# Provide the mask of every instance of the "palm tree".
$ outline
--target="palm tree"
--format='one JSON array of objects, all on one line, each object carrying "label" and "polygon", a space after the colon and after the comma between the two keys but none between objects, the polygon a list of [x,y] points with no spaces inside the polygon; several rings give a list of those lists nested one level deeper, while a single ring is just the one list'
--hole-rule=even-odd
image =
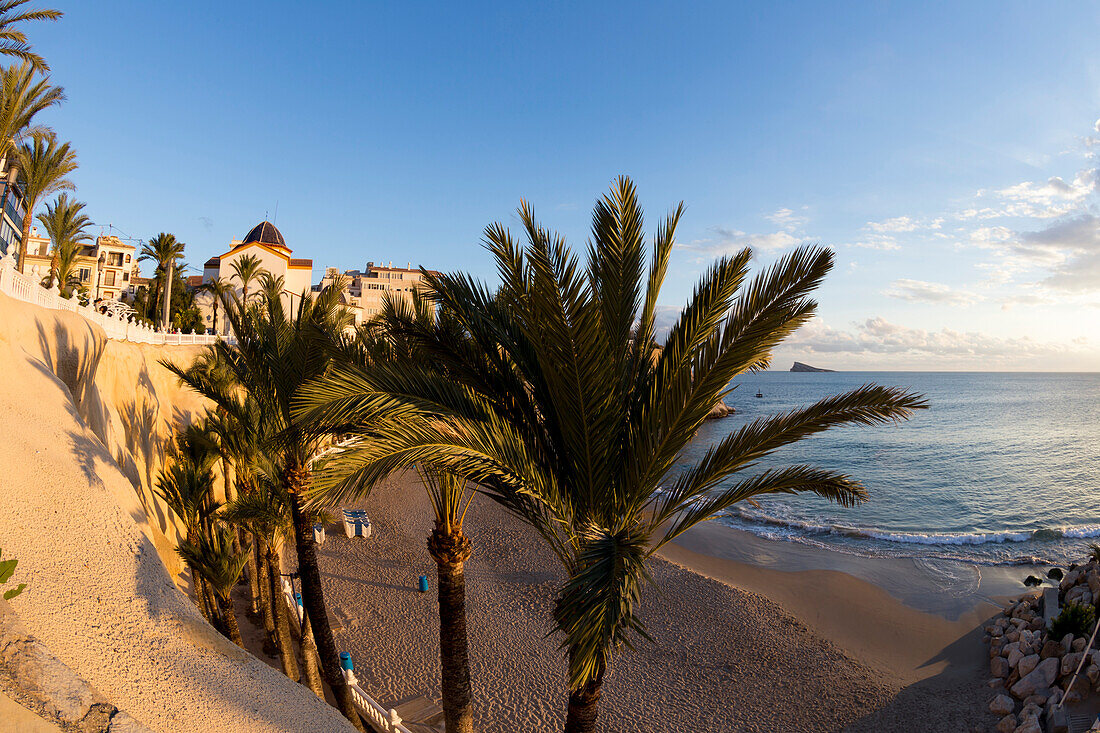
[{"label": "palm tree", "polygon": [[213,279],[205,282],[200,286],[200,290],[210,294],[212,298],[212,303],[214,327],[214,331],[215,335],[220,335],[221,331],[219,315],[219,305],[221,305],[232,291],[232,284],[220,276]]},{"label": "palm tree", "polygon": [[51,70],[45,60],[38,54],[32,51],[24,33],[14,26],[21,23],[47,20],[51,21],[60,19],[63,15],[61,11],[50,9],[19,9],[31,0],[3,0],[0,4],[0,55],[12,57],[31,65],[35,71],[47,73]]},{"label": "palm tree", "polygon": [[291,532],[291,521],[288,497],[277,481],[272,479],[273,471],[260,471],[261,478],[253,492],[241,496],[227,505],[224,515],[225,520],[244,526],[252,533],[264,554],[264,564],[267,572],[263,579],[269,588],[270,604],[273,617],[274,634],[284,673],[293,680],[299,680],[299,672],[289,625],[288,610],[282,598],[281,578],[282,574],[281,559],[277,548]]},{"label": "palm tree", "polygon": [[243,570],[250,550],[234,550],[233,529],[223,524],[219,524],[206,534],[201,534],[194,540],[189,539],[179,544],[176,552],[209,583],[220,603],[220,614],[224,628],[223,633],[240,648],[244,647],[235,613],[231,592]]},{"label": "palm tree", "polygon": [[[206,527],[219,507],[212,494],[213,475],[207,462],[177,448],[176,459],[171,465],[161,471],[158,477],[155,491],[180,521],[183,527],[185,541],[195,543],[206,531]],[[211,623],[217,623],[217,611],[212,606],[213,599],[206,590],[203,577],[196,567],[190,563],[188,556],[181,556],[188,564],[196,599],[203,614]]]},{"label": "palm tree", "polygon": [[[209,348],[232,374],[235,381],[259,406],[265,444],[274,451],[273,461],[280,466],[279,482],[288,495],[303,601],[313,632],[303,631],[303,645],[311,638],[316,640],[323,674],[335,696],[340,710],[359,731],[363,728],[342,673],[331,627],[326,610],[313,537],[313,510],[305,504],[304,495],[310,483],[310,461],[319,448],[321,436],[302,430],[290,420],[290,403],[301,384],[323,373],[327,367],[331,343],[351,322],[351,317],[339,304],[339,291],[327,288],[316,296],[304,296],[293,316],[289,319],[279,298],[253,304],[235,296],[227,302],[226,315],[238,344],[234,348],[221,341]],[[214,401],[221,405],[225,397],[220,397]]]},{"label": "palm tree", "polygon": [[[171,290],[171,274],[177,262],[182,259],[185,245],[177,240],[172,234],[162,232],[143,245],[138,257],[139,261],[151,260],[156,263],[154,303],[160,306],[163,315],[166,311],[161,302],[161,294],[170,306]],[[162,317],[162,326],[167,329],[168,323],[167,318]],[[156,321],[155,310],[153,316]]]},{"label": "palm tree", "polygon": [[83,211],[85,204],[69,198],[68,193],[61,193],[52,204],[47,203],[45,213],[38,216],[52,242],[52,254],[50,283],[57,282],[66,295],[73,285],[79,281],[77,275],[77,258],[82,252],[84,243],[90,241],[91,237],[86,231],[91,222],[89,218]]},{"label": "palm tree", "polygon": [[[464,565],[472,554],[473,545],[463,531],[463,522],[474,492],[464,479],[425,463],[416,466],[434,513],[434,526],[427,543],[429,553],[436,563],[440,622],[440,659],[442,700],[447,733],[468,733],[473,730],[473,714],[466,618]],[[413,290],[410,300],[392,298],[389,293],[384,294],[380,311],[377,317],[358,329],[355,340],[338,342],[334,358],[338,363],[353,364],[360,370],[369,370],[377,362],[416,364],[430,367],[433,362],[419,350],[417,340],[412,335],[425,330],[453,343],[463,338],[461,326],[444,311],[437,308],[417,290]],[[358,497],[367,497],[375,484],[369,483],[360,486]],[[327,431],[338,434],[343,430],[337,424]]]},{"label": "palm tree", "polygon": [[867,498],[862,485],[844,473],[802,465],[741,475],[779,448],[840,424],[868,425],[904,418],[925,404],[918,395],[870,384],[798,409],[754,420],[710,448],[697,464],[681,471],[677,462],[709,412],[739,374],[768,367],[773,348],[815,314],[810,295],[833,265],[830,250],[800,247],[746,283],[750,250],[719,259],[706,273],[655,358],[650,351],[656,308],[682,206],[658,226],[647,273],[641,213],[632,182],[622,177],[594,207],[592,239],[583,268],[561,237],[541,228],[525,201],[518,210],[528,238],[524,247],[499,223],[486,228],[486,239],[503,283],[497,294],[465,275],[424,275],[436,301],[464,325],[469,339],[456,345],[425,331],[422,346],[436,364],[429,368],[380,363],[367,370],[336,363],[327,375],[300,392],[297,415],[347,425],[359,423],[362,439],[355,449],[335,456],[315,478],[315,500],[337,501],[396,469],[424,461],[467,479],[535,529],[565,567],[566,579],[557,594],[554,619],[567,658],[568,702],[565,731],[594,731],[602,687],[616,651],[646,633],[636,607],[654,553],[677,536],[728,507],[761,494],[809,492],[849,506]]},{"label": "palm tree", "polygon": [[25,204],[25,211],[22,223],[20,262],[24,259],[26,252],[26,244],[34,217],[34,210],[37,203],[42,197],[59,191],[76,189],[74,184],[66,177],[77,168],[76,154],[69,143],[60,143],[52,131],[45,134],[34,135],[30,142],[24,142],[16,149],[16,158],[23,184]]},{"label": "palm tree", "polygon": [[259,280],[265,271],[258,256],[251,254],[243,254],[231,263],[231,268],[236,278],[241,282],[242,292],[242,301],[247,304],[248,298],[248,288],[250,283],[255,280]]},{"label": "palm tree", "polygon": [[[64,88],[51,85],[48,78],[38,76],[37,71],[29,62],[18,66],[0,67],[0,158],[7,158],[26,136],[46,132],[46,128],[33,124],[36,114],[65,100]],[[0,48],[3,43],[2,30],[0,30]]]},{"label": "palm tree", "polygon": [[283,275],[275,275],[265,270],[259,275],[261,297],[266,301],[273,298],[277,299],[281,297],[285,288],[285,279]]}]

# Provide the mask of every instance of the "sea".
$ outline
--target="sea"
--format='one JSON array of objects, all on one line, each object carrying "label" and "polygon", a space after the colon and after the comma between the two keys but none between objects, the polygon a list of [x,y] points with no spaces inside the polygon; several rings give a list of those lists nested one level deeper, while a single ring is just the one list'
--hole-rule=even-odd
[{"label": "sea", "polygon": [[758,497],[756,505],[738,504],[713,520],[773,540],[823,547],[854,555],[911,558],[919,562],[958,561],[980,565],[1062,565],[1081,560],[1091,537],[1100,542],[1100,374],[1036,373],[858,372],[814,373],[768,371],[741,376],[725,401],[737,411],[725,419],[707,421],[682,456],[681,467],[692,465],[711,446],[750,421],[806,405],[866,383],[897,386],[923,394],[931,406],[906,421],[870,427],[838,427],[783,448],[739,475],[746,476],[769,467],[808,464],[845,472],[865,485],[870,499],[855,508],[845,508],[809,494]]}]

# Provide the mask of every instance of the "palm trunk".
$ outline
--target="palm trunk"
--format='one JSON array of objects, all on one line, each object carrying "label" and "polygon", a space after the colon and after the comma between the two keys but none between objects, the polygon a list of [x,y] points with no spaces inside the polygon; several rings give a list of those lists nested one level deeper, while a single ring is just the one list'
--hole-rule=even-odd
[{"label": "palm trunk", "polygon": [[24,216],[22,224],[22,238],[20,242],[18,268],[19,272],[24,272],[24,264],[27,253],[27,240],[33,220],[33,207],[32,202],[27,201],[28,207]]},{"label": "palm trunk", "polygon": [[438,596],[440,623],[440,653],[442,702],[447,733],[473,733],[473,720],[465,605],[464,563],[471,555],[471,543],[459,530],[448,534],[438,526],[428,540],[429,552],[437,562]]},{"label": "palm trunk", "polygon": [[579,690],[570,692],[569,697],[567,718],[565,726],[565,733],[595,733],[599,701],[602,693],[601,684],[597,683],[589,683]]},{"label": "palm trunk", "polygon": [[303,492],[309,485],[309,470],[291,456],[285,471],[285,480],[290,496],[299,574],[305,608],[314,625],[314,635],[318,648],[322,671],[337,700],[339,709],[359,731],[366,732],[356,710],[341,670],[332,630],[327,614],[317,560],[311,517],[303,510],[300,501]]},{"label": "palm trunk", "polygon": [[[602,686],[604,671],[600,669],[593,679],[577,690],[570,690],[566,723],[564,729],[566,733],[595,733],[599,702],[602,692]],[[572,647],[569,651],[570,667],[574,656],[579,652]]]},{"label": "palm trunk", "polygon": [[201,579],[193,567],[188,562],[187,566],[191,576],[192,591],[194,591],[196,602],[203,616],[209,624],[212,620],[211,613],[207,603],[206,595],[203,588]]},{"label": "palm trunk", "polygon": [[228,592],[223,599],[224,622],[228,633],[228,638],[243,649],[244,645],[235,613],[234,603]]},{"label": "palm trunk", "polygon": [[323,685],[320,673],[318,657],[318,651],[313,634],[310,618],[307,610],[302,628],[301,639],[302,654],[305,671],[305,683],[319,698],[324,699]]},{"label": "palm trunk", "polygon": [[280,580],[281,576],[281,561],[277,552],[269,546],[267,550],[268,554],[267,563],[270,575],[269,582],[271,599],[275,621],[276,640],[278,647],[284,673],[289,678],[295,681],[299,681],[299,671],[291,634],[288,615],[288,609],[283,597]]},{"label": "palm trunk", "polygon": [[255,533],[251,533],[253,539],[248,560],[248,580],[250,588],[250,605],[248,611],[249,617],[256,618],[261,614],[261,607],[262,595],[260,579],[262,577],[260,570],[262,562],[262,556],[257,542]]},{"label": "palm trunk", "polygon": [[260,592],[260,600],[265,632],[264,651],[269,654],[274,653],[277,648],[275,644],[275,624],[272,609],[272,601],[270,584],[264,581],[270,574],[266,550],[261,557],[261,571],[259,580]]}]

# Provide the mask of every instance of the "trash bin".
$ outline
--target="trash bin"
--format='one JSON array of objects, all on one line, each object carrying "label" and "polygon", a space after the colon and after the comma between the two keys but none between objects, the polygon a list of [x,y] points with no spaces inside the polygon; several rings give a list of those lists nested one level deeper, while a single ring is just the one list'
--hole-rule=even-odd
[{"label": "trash bin", "polygon": [[425,593],[429,591],[428,579],[428,575],[420,575],[418,580],[419,580],[418,588],[421,593]]}]

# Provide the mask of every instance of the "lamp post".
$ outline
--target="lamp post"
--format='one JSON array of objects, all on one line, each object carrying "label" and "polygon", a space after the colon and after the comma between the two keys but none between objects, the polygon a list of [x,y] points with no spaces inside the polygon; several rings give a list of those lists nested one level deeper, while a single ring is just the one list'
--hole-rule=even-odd
[{"label": "lamp post", "polygon": [[96,288],[95,300],[99,300],[99,295],[103,272],[105,267],[105,253],[100,253],[97,263]]}]

